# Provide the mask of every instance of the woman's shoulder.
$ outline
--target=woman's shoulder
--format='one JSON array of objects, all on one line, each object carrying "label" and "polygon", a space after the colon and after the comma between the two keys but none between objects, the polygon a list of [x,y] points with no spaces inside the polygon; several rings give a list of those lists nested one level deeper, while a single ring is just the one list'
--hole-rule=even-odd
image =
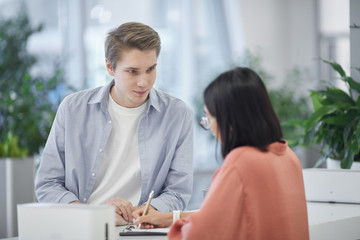
[{"label": "woman's shoulder", "polygon": [[282,171],[293,172],[293,173],[301,171],[301,166],[300,161],[294,152],[286,145],[284,145],[284,148],[278,149],[280,148],[270,149],[266,152],[254,147],[246,146],[236,148],[231,151],[225,158],[222,171],[226,171],[232,169],[240,176],[245,176],[250,177],[255,173],[263,174],[271,172],[280,172]]},{"label": "woman's shoulder", "polygon": [[227,162],[227,160],[234,161],[239,158],[249,159],[256,158],[268,158],[273,155],[280,157],[289,155],[292,152],[288,145],[286,141],[281,141],[283,142],[276,142],[272,143],[267,146],[267,151],[263,151],[256,147],[252,146],[242,146],[235,148],[229,152],[225,159]]},{"label": "woman's shoulder", "polygon": [[235,149],[231,150],[225,158],[224,162],[231,162],[236,161],[240,158],[248,158],[248,157],[260,154],[264,154],[258,148],[250,146],[240,146],[242,147],[233,148]]}]

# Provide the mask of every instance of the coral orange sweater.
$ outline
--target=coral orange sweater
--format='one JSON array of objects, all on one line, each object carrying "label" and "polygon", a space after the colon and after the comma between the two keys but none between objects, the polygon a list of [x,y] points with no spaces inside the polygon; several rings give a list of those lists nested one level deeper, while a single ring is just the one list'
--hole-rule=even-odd
[{"label": "coral orange sweater", "polygon": [[275,142],[269,145],[266,153],[252,147],[239,147],[230,152],[222,165],[215,174],[208,193],[199,211],[187,218],[178,220],[171,228],[168,237],[172,239],[200,239],[213,240],[225,239],[270,240],[274,239],[285,240],[309,240],[307,211],[301,165],[299,159],[286,143]]}]

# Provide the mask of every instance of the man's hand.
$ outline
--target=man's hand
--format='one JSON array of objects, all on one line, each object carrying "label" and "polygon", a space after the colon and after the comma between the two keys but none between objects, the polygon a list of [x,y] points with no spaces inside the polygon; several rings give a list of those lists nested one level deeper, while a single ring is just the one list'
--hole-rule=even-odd
[{"label": "man's hand", "polygon": [[125,221],[123,217],[116,213],[115,212],[116,217],[115,215],[115,222],[116,226],[121,226],[129,224],[127,223],[129,222]]},{"label": "man's hand", "polygon": [[[125,200],[121,198],[114,198],[109,200],[104,204],[113,205],[115,208],[116,214],[123,218],[126,222],[130,222],[133,220],[132,213],[135,209],[131,202]],[[117,223],[118,217],[117,215],[116,219]]]}]

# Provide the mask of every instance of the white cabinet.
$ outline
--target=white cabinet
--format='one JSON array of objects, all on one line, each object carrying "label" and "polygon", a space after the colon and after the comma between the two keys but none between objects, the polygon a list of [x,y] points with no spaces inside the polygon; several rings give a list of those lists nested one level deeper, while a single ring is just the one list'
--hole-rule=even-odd
[{"label": "white cabinet", "polygon": [[35,200],[34,188],[35,170],[35,163],[34,158],[22,158],[18,159],[12,158],[0,158],[0,238],[18,236],[17,223],[17,204],[34,202]]}]

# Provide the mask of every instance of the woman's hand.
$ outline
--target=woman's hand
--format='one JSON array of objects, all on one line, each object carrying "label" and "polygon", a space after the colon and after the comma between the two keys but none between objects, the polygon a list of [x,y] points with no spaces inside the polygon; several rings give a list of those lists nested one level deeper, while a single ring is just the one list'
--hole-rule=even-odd
[{"label": "woman's hand", "polygon": [[133,215],[135,219],[134,222],[135,225],[141,224],[141,228],[167,227],[171,225],[172,223],[173,212],[165,213],[156,211],[152,206],[149,210],[147,215],[143,216],[142,216],[144,208],[139,208],[133,212]]}]

